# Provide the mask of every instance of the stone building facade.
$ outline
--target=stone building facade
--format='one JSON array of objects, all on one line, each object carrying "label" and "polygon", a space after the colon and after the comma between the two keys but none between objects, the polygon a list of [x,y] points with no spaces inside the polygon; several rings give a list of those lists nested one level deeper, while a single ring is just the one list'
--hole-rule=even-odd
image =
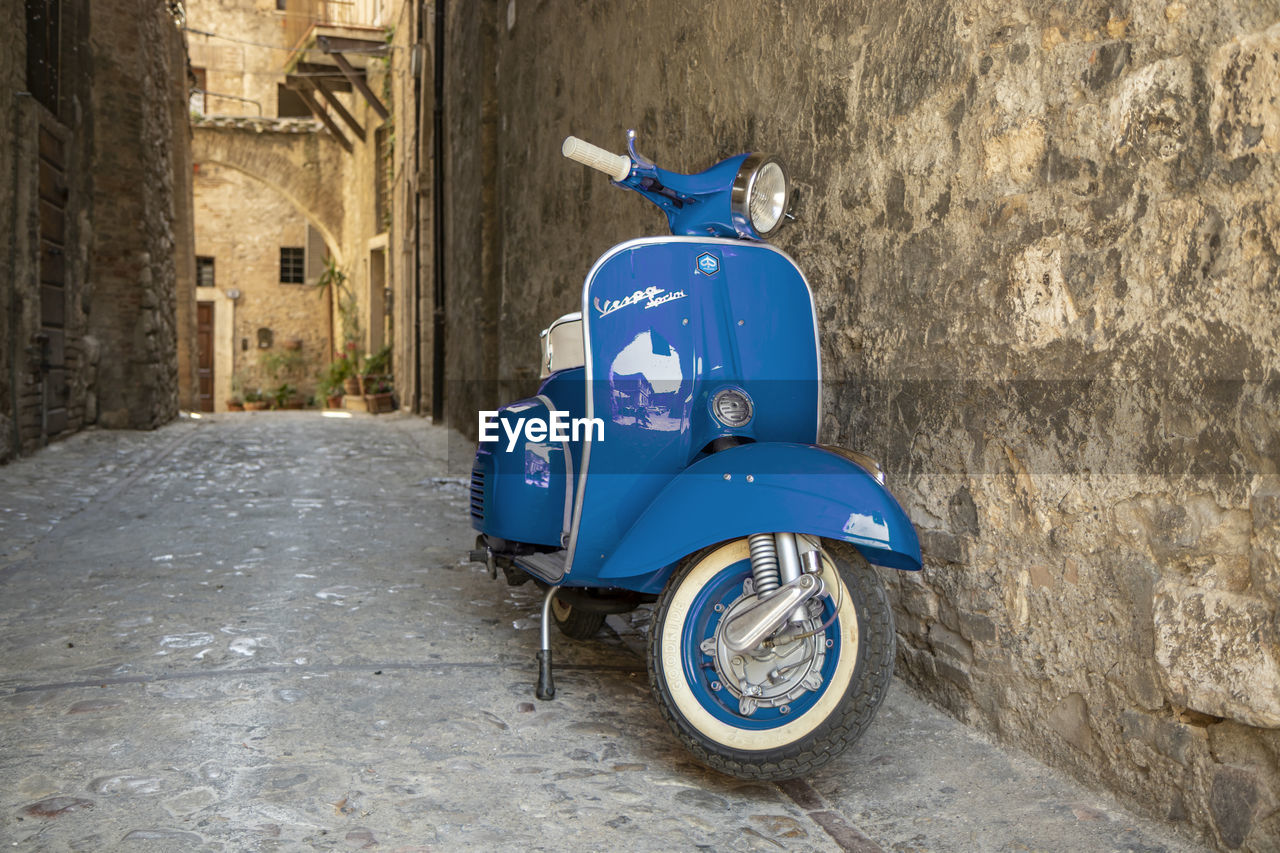
[{"label": "stone building facade", "polygon": [[[210,289],[199,288],[196,300],[215,316],[214,388],[207,404],[220,411],[233,390],[249,390],[266,380],[259,363],[281,359],[279,340],[301,341],[301,366],[294,368],[294,384],[307,397],[345,337],[353,337],[364,354],[394,345],[392,369],[400,402],[412,407],[413,315],[396,295],[411,292],[416,249],[405,246],[404,236],[414,234],[412,174],[405,172],[402,139],[413,140],[416,103],[410,71],[414,4],[379,0],[337,3],[309,0],[234,3],[196,0],[188,3],[192,70],[201,90],[193,102],[197,252],[218,270],[236,268],[231,277],[218,273]],[[306,283],[314,285],[329,256],[345,276],[343,294],[283,285],[268,245],[304,232]],[[369,94],[343,75],[330,49],[352,67]],[[270,329],[272,343],[254,336],[257,329]],[[192,338],[185,349],[199,347]]]},{"label": "stone building facade", "polygon": [[577,309],[582,277],[596,256],[621,239],[664,231],[661,214],[558,153],[567,133],[619,151],[628,127],[638,128],[641,150],[668,168],[692,172],[742,150],[769,149],[784,156],[798,191],[797,218],[775,241],[806,269],[821,319],[826,440],[876,454],[923,537],[925,571],[889,576],[900,635],[899,673],[953,715],[1192,830],[1224,849],[1275,850],[1280,833],[1280,280],[1280,112],[1277,103],[1280,4],[1167,2],[992,4],[953,0],[733,4],[698,11],[670,0],[579,6],[493,1],[448,5],[445,84],[446,358],[448,420],[466,431],[509,383],[527,393],[536,378],[537,332],[559,314]]},{"label": "stone building facade", "polygon": [[[323,293],[314,288],[316,258],[323,252],[323,242],[309,236],[310,228],[287,199],[260,182],[231,167],[205,161],[195,175],[196,262],[205,279],[197,284],[196,302],[205,312],[214,348],[213,410],[221,409],[229,398],[251,392],[271,394],[287,385],[285,396],[309,396],[316,392],[316,376],[332,345],[328,337],[329,309]],[[290,269],[282,270],[282,250],[302,251],[300,273],[288,281]],[[305,268],[309,246],[313,269]]]},{"label": "stone building facade", "polygon": [[[190,101],[194,141],[194,199],[198,284],[193,295],[199,326],[182,348],[204,365],[203,382],[193,387],[189,405],[198,410],[224,411],[231,400],[243,401],[245,394],[305,398],[315,394],[318,376],[330,359],[329,308],[313,287],[327,251],[324,237],[310,239],[306,204],[312,205],[323,222],[332,222],[331,209],[342,210],[341,197],[327,204],[320,191],[301,202],[290,183],[291,173],[305,169],[307,154],[315,155],[322,127],[291,99],[284,85],[283,61],[288,49],[288,15],[273,2],[228,3],[197,0],[187,3],[190,71],[195,90]],[[334,159],[313,170],[312,182],[322,187],[341,163]],[[300,282],[293,266],[300,251],[302,273]],[[296,160],[291,157],[302,141],[303,152]]]},{"label": "stone building facade", "polygon": [[112,0],[96,3],[5,0],[0,9],[8,22],[0,55],[0,222],[5,249],[0,255],[4,346],[0,347],[0,462],[91,424],[149,429],[176,417],[181,372],[193,366],[177,355],[178,327],[191,318],[179,306],[178,294],[193,288],[194,261],[191,247],[189,135],[185,119],[184,44],[180,28],[181,4]]}]

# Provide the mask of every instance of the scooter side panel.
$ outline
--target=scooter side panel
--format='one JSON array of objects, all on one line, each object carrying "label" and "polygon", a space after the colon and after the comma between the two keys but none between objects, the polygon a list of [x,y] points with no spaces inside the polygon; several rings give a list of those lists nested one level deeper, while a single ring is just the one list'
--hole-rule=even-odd
[{"label": "scooter side panel", "polygon": [[[705,458],[668,483],[629,530],[598,574],[612,585],[644,592],[660,592],[677,560],[713,543],[767,531],[803,532],[852,543],[871,563],[904,570],[920,570],[922,559],[917,535],[903,509],[889,492],[859,466],[839,456],[810,445],[772,443],[739,446]],[[669,569],[654,575],[659,567]]]},{"label": "scooter side panel", "polygon": [[[533,441],[521,430],[514,440],[509,435],[529,420],[550,422],[551,410],[544,399],[534,398],[513,403],[498,410],[498,426],[491,432],[497,436],[497,441],[480,443],[473,468],[472,489],[472,526],[487,534],[512,541],[559,547],[565,519],[566,491],[569,480],[565,459],[565,443],[548,440]],[[477,488],[483,492],[482,505],[476,506]]]},{"label": "scooter side panel", "polygon": [[[590,583],[638,517],[672,478],[686,469],[715,437],[735,435],[754,441],[815,441],[818,429],[820,368],[811,297],[802,274],[785,254],[767,245],[715,239],[665,238],[623,244],[597,264],[584,287],[588,416],[603,420],[603,439],[592,441],[584,454],[586,477],[579,479],[574,518],[570,583]],[[714,417],[709,406],[716,391],[730,385],[749,393],[755,412],[750,423],[730,429]]]}]

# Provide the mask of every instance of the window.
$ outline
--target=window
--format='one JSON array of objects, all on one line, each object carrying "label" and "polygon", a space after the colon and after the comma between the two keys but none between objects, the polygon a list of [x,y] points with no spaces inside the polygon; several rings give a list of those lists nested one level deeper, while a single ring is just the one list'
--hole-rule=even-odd
[{"label": "window", "polygon": [[287,11],[287,0],[276,0],[276,7],[277,11]]},{"label": "window", "polygon": [[301,247],[280,247],[280,282],[288,284],[300,284],[305,283],[305,249]]},{"label": "window", "polygon": [[215,265],[214,258],[203,256],[197,256],[196,261],[196,285],[199,287],[213,287],[215,284]]}]

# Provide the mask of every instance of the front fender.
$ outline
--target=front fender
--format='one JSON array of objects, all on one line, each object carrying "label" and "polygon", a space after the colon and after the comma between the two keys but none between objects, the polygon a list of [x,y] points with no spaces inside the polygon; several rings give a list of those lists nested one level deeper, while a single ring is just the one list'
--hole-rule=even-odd
[{"label": "front fender", "polygon": [[640,579],[710,544],[761,532],[782,531],[805,533],[848,542],[856,546],[869,562],[903,570],[920,570],[921,555],[917,533],[898,502],[876,479],[850,460],[812,445],[768,442],[742,445],[713,454],[693,465],[670,481],[630,528],[602,566],[598,577],[619,580],[618,585],[650,592],[662,589],[670,570],[648,579]]}]

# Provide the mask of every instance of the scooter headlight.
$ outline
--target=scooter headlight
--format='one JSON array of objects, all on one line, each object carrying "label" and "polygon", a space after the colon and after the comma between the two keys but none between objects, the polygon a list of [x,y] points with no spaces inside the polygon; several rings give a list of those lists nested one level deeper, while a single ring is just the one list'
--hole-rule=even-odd
[{"label": "scooter headlight", "polygon": [[772,234],[780,225],[786,212],[789,198],[789,181],[780,161],[772,155],[750,154],[743,162],[736,177],[731,191],[730,206],[736,230],[743,236],[762,239]]},{"label": "scooter headlight", "polygon": [[716,418],[727,427],[734,428],[742,427],[749,422],[753,414],[753,408],[750,398],[742,390],[735,388],[725,388],[717,393],[713,398],[711,408]]}]

